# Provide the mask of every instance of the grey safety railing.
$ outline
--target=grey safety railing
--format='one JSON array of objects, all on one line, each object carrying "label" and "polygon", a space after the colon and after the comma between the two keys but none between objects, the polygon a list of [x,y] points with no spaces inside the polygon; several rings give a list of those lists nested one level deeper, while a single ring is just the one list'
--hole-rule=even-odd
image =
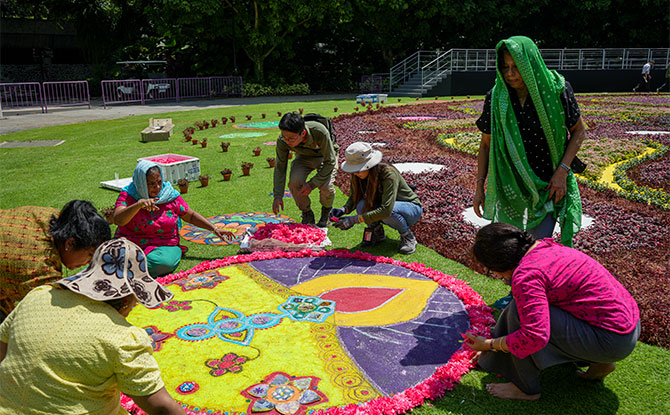
[{"label": "grey safety railing", "polygon": [[44,100],[44,112],[48,112],[48,107],[60,107],[86,105],[90,108],[90,94],[88,81],[71,81],[43,82]]},{"label": "grey safety railing", "polygon": [[19,110],[39,107],[44,114],[45,110],[42,87],[40,83],[36,82],[26,82],[24,83],[0,83],[0,99],[3,111]]},{"label": "grey safety railing", "polygon": [[105,109],[109,104],[128,103],[139,102],[144,104],[144,96],[142,84],[142,81],[138,79],[128,79],[126,80],[102,80],[101,83],[103,106]]},{"label": "grey safety railing", "polygon": [[200,77],[153,79],[103,80],[101,82],[104,108],[110,104],[128,103],[139,102],[144,105],[148,102],[169,100],[179,102],[184,98],[210,98],[218,96],[243,96],[243,84],[241,76],[213,76],[211,77]]},{"label": "grey safety railing", "polygon": [[[496,66],[496,55],[494,49],[451,49],[445,52],[418,51],[403,60],[391,68],[389,92],[413,79],[420,79],[421,87],[426,87],[452,72],[485,71],[494,71]],[[664,68],[670,66],[670,48],[586,48],[584,49],[540,49],[541,54],[548,68],[559,70],[590,70],[641,69],[646,62],[653,60],[658,67]]]}]

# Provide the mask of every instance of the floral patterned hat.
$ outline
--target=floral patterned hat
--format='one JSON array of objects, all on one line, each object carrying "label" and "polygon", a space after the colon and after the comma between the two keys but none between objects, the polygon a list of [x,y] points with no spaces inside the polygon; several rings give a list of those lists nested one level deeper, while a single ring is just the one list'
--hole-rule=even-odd
[{"label": "floral patterned hat", "polygon": [[152,308],[163,302],[172,298],[174,294],[165,288],[151,277],[147,270],[147,263],[145,254],[136,244],[124,238],[119,238],[105,242],[97,248],[88,267],[76,275],[62,279],[56,282],[73,291],[95,300],[104,301],[125,297],[131,294],[137,298],[138,302],[148,308]]}]

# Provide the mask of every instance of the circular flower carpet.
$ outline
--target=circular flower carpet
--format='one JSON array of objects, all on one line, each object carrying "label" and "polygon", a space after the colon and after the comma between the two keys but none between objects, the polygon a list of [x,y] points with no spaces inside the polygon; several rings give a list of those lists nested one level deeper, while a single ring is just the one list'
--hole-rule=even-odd
[{"label": "circular flower carpet", "polygon": [[[192,414],[397,414],[438,397],[451,388],[472,366],[472,351],[460,342],[460,333],[469,331],[486,336],[493,321],[490,310],[466,283],[417,263],[405,263],[389,258],[342,250],[315,252],[305,250],[297,253],[274,252],[240,255],[203,263],[190,270],[158,279],[176,294],[172,300],[154,309],[135,307],[128,318],[129,322],[146,330],[152,336],[154,350],[168,391]],[[130,412],[139,409],[124,395],[121,403]]]},{"label": "circular flower carpet", "polygon": [[245,129],[274,129],[279,127],[279,121],[262,121],[260,122],[255,122],[239,124],[234,124],[232,128]]},{"label": "circular flower carpet", "polygon": [[268,223],[294,223],[293,219],[284,215],[275,215],[271,213],[261,212],[242,212],[219,215],[206,218],[211,222],[215,224],[220,229],[234,233],[235,237],[229,241],[223,240],[210,231],[190,224],[184,224],[180,230],[180,235],[187,241],[201,244],[214,245],[239,244],[243,237],[244,233],[247,229],[262,226]]},{"label": "circular flower carpet", "polygon": [[224,139],[231,138],[250,138],[261,137],[267,135],[267,133],[257,132],[242,132],[238,133],[233,133],[225,134],[218,137]]}]

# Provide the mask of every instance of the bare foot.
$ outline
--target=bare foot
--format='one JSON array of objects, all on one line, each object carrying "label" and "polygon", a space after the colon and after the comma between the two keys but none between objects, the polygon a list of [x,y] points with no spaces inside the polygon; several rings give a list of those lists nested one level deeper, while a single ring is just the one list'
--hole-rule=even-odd
[{"label": "bare foot", "polygon": [[536,400],[540,398],[540,394],[529,395],[520,390],[517,386],[510,382],[508,383],[491,383],[486,386],[488,392],[495,397],[503,399],[530,400]]},{"label": "bare foot", "polygon": [[577,375],[586,380],[604,380],[605,377],[615,370],[616,367],[614,363],[592,363],[586,371],[582,370],[577,370]]}]

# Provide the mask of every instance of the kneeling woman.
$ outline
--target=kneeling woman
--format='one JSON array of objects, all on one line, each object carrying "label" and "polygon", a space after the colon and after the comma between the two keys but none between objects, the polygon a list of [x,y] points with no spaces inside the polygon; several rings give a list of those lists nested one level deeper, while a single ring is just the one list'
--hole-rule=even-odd
[{"label": "kneeling woman", "polygon": [[234,238],[234,233],[221,230],[201,215],[189,208],[185,201],[169,182],[164,182],[161,171],[156,163],[143,160],[138,163],[133,173],[133,181],[121,191],[115,205],[114,222],[118,227],[115,237],[124,237],[140,246],[147,256],[149,272],[154,278],[171,273],[176,269],[186,249],[179,245],[179,218],[198,227],[209,230],[222,239]]},{"label": "kneeling woman", "polygon": [[417,242],[410,228],[421,218],[422,208],[418,197],[409,186],[396,168],[391,165],[381,163],[382,153],[372,148],[369,143],[357,142],[352,144],[346,149],[345,160],[341,167],[342,171],[352,174],[350,196],[344,207],[340,209],[333,209],[333,216],[339,217],[356,209],[358,215],[345,216],[333,225],[343,230],[349,228],[358,223],[364,222],[368,225],[361,246],[369,246],[374,245],[384,240],[385,236],[382,222],[395,229],[400,233],[399,253],[410,254],[416,251]]},{"label": "kneeling woman", "polygon": [[622,360],[633,351],[640,333],[639,311],[637,304],[628,291],[598,262],[581,252],[558,244],[551,239],[536,240],[528,233],[508,224],[494,223],[484,227],[477,233],[473,250],[476,259],[483,265],[509,282],[512,287],[513,300],[503,311],[493,331],[493,340],[467,334],[469,345],[475,350],[482,351],[478,361],[482,369],[500,374],[512,382],[487,384],[487,390],[498,398],[535,400],[540,397],[540,371],[548,367],[568,362],[589,366],[587,371],[578,370],[578,375],[588,380],[602,380],[615,369],[614,362]]}]

